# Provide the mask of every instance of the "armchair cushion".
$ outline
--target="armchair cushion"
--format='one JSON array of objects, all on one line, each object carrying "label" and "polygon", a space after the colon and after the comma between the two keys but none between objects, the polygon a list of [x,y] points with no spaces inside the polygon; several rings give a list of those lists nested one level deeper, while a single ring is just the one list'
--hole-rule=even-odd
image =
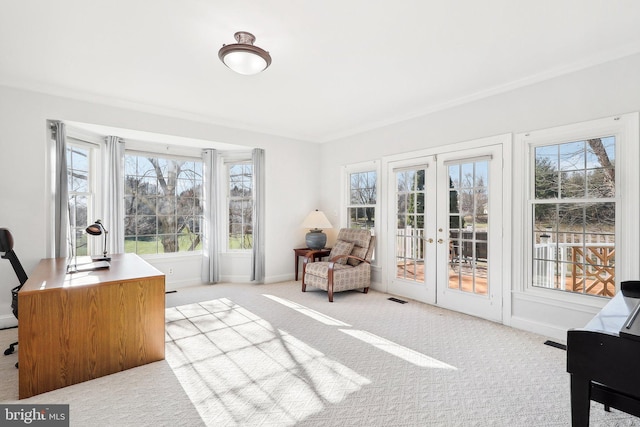
[{"label": "armchair cushion", "polygon": [[[351,254],[354,244],[353,242],[349,242],[341,240],[337,240],[335,244],[330,253],[329,259],[332,260],[336,257],[340,255],[347,255]],[[343,257],[335,261],[338,263],[344,265],[347,263],[347,257]]]},{"label": "armchair cushion", "polygon": [[[354,244],[354,246],[350,254],[363,259],[366,257],[368,249],[364,247],[356,246]],[[355,258],[348,258],[348,261],[347,261],[349,265],[356,266],[361,263],[361,261]]]},{"label": "armchair cushion", "polygon": [[371,238],[371,232],[367,230],[363,229],[356,229],[344,228],[340,230],[337,239],[355,243],[354,246],[364,247],[367,248],[370,246]]},{"label": "armchair cushion", "polygon": [[[364,289],[365,294],[370,284],[370,267],[368,263],[363,263],[356,267],[334,263],[332,269],[330,267],[331,262],[314,262],[307,264],[306,273],[303,277],[303,286],[309,285],[330,292],[329,300],[333,301],[333,293],[356,289]],[[333,280],[329,281],[330,273]]]},{"label": "armchair cushion", "polygon": [[[325,261],[320,262],[315,262],[307,264],[306,268],[306,272],[311,276],[326,280],[328,278],[329,266],[329,262]],[[334,265],[334,274],[342,270],[350,272],[352,267],[336,263]],[[308,279],[313,279],[310,277],[308,277]]]}]

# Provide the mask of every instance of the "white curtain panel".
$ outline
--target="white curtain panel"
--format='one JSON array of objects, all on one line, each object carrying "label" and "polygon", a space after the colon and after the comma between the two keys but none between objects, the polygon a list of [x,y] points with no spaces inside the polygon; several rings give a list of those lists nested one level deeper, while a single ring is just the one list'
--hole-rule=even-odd
[{"label": "white curtain panel", "polygon": [[264,233],[264,218],[265,204],[264,195],[265,179],[264,175],[265,153],[263,149],[252,149],[254,205],[253,206],[253,240],[252,251],[251,274],[251,280],[262,283],[265,277],[265,256]]},{"label": "white curtain panel", "polygon": [[102,219],[103,225],[108,232],[107,239],[107,249],[108,253],[124,253],[124,165],[125,143],[122,139],[116,136],[107,136],[105,139],[104,172],[103,188],[102,195],[103,217]]},{"label": "white curtain panel", "polygon": [[214,149],[208,149],[203,151],[203,161],[204,165],[203,174],[203,192],[202,196],[203,216],[203,222],[201,230],[202,234],[203,252],[202,281],[206,283],[215,283],[220,280],[219,255],[218,241],[217,234],[219,229],[218,216],[218,170],[219,166],[218,159],[218,152]]},{"label": "white curtain panel", "polygon": [[54,203],[54,257],[63,257],[74,256],[70,253],[71,242],[69,218],[68,189],[68,178],[66,154],[66,131],[64,122],[52,122],[53,143],[54,143],[53,151],[55,158],[55,169],[54,184],[55,188]]}]

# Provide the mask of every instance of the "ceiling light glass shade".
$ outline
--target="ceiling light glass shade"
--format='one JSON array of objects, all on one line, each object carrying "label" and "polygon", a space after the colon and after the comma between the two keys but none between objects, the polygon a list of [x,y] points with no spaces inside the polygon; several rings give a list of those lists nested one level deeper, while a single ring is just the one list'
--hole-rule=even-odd
[{"label": "ceiling light glass shade", "polygon": [[223,46],[219,51],[218,55],[221,61],[228,67],[239,74],[248,75],[256,74],[266,69],[271,63],[271,58],[268,52],[258,47],[253,45],[255,38],[251,33],[245,32],[236,32],[234,36],[238,43]]}]

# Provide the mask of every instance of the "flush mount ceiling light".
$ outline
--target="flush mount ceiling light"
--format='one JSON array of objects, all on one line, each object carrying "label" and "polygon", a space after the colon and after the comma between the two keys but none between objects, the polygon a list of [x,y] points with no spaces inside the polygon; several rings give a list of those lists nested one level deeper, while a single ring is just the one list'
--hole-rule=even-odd
[{"label": "flush mount ceiling light", "polygon": [[248,75],[256,74],[266,69],[271,63],[271,57],[268,52],[252,44],[255,42],[255,36],[247,32],[239,31],[234,34],[235,39],[238,40],[236,44],[223,45],[218,54],[221,61],[228,67],[239,74]]}]

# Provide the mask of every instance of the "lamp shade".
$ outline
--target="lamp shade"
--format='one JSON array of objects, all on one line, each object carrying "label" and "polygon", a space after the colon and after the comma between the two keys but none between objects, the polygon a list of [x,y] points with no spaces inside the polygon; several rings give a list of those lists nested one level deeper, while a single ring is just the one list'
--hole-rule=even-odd
[{"label": "lamp shade", "polygon": [[333,227],[325,215],[322,211],[316,210],[308,215],[303,222],[302,225],[303,228],[316,229],[329,229]]},{"label": "lamp shade", "polygon": [[95,236],[104,235],[103,253],[102,257],[93,257],[93,261],[109,261],[112,259],[107,256],[107,236],[108,232],[103,225],[101,220],[97,219],[95,223],[91,225],[86,228],[86,232],[91,235]]},{"label": "lamp shade", "polygon": [[94,224],[91,225],[86,228],[86,232],[91,235],[97,236],[102,234],[105,230],[101,222],[101,220],[97,220]]},{"label": "lamp shade", "polygon": [[238,43],[234,44],[224,45],[219,51],[218,55],[220,59],[227,67],[240,74],[247,75],[251,75],[259,73],[267,68],[271,63],[271,57],[269,53],[259,47],[253,45],[255,38],[250,32],[236,32],[234,36]]}]

